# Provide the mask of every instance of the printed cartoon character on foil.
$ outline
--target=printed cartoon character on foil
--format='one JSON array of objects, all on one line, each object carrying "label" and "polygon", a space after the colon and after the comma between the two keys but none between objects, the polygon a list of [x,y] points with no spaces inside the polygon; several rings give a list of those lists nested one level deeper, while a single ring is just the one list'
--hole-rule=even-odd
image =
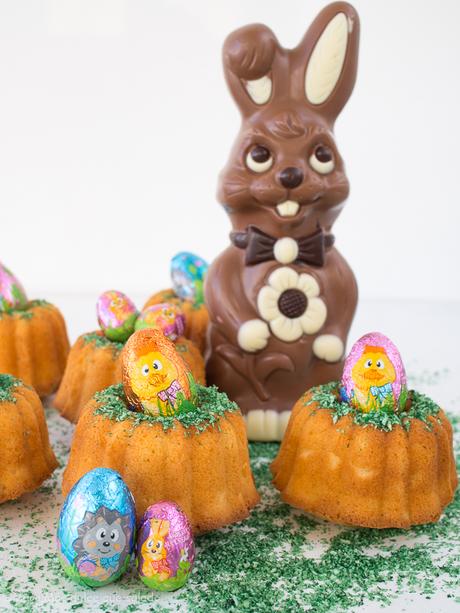
[{"label": "printed cartoon character on foil", "polygon": [[187,300],[197,305],[202,304],[204,300],[203,289],[204,279],[208,269],[207,263],[200,257],[191,253],[185,252],[180,252],[171,260],[171,276],[174,290],[178,296],[184,300]]},{"label": "printed cartoon character on foil", "polygon": [[379,333],[369,333],[361,338],[354,344],[350,353],[345,362],[342,380],[341,395],[342,399],[364,412],[383,410],[388,411],[394,411],[404,407],[407,399],[407,384],[405,370],[398,349],[387,337]]},{"label": "printed cartoon character on foil", "polygon": [[110,290],[101,294],[98,299],[96,306],[97,317],[100,326],[106,337],[113,341],[121,342],[125,342],[133,332],[136,320],[139,314],[133,301],[125,294],[117,290]]},{"label": "printed cartoon character on foil", "polygon": [[129,515],[122,515],[117,511],[102,506],[94,513],[87,511],[84,516],[83,521],[78,528],[78,537],[74,542],[73,547],[77,555],[75,562],[76,567],[80,575],[99,581],[105,581],[120,570],[124,563],[129,552],[129,545],[131,534]]},{"label": "printed cartoon character on foil", "polygon": [[169,303],[160,303],[162,304],[153,305],[145,309],[140,315],[135,324],[135,330],[138,330],[150,327],[156,329],[160,329],[167,338],[174,342],[180,337],[184,335],[185,329],[185,316],[177,306]]},{"label": "printed cartoon character on foil", "polygon": [[184,361],[177,352],[174,345],[159,329],[145,328],[134,333],[127,342],[122,354],[122,373],[124,389],[129,402],[133,409],[152,415],[173,415],[185,401],[192,398],[192,376]]},{"label": "printed cartoon character on foil", "polygon": [[184,513],[173,503],[164,501],[155,504],[148,508],[141,520],[137,542],[136,564],[140,578],[148,587],[161,591],[173,591],[183,586],[186,582],[191,572],[195,557],[195,550],[190,525]]},{"label": "printed cartoon character on foil", "polygon": [[170,577],[172,573],[171,569],[168,564],[165,540],[169,532],[169,521],[160,519],[155,519],[150,522],[150,531],[147,539],[143,544],[141,550],[143,560],[142,567],[142,573],[147,577],[151,577],[156,576],[160,581],[164,581]]}]

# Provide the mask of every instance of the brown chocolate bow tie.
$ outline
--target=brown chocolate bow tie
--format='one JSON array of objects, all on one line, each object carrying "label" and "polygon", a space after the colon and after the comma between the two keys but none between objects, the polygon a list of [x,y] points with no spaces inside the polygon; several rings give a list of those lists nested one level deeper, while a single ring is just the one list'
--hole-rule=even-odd
[{"label": "brown chocolate bow tie", "polygon": [[[242,249],[246,249],[245,262],[246,265],[252,265],[276,259],[274,253],[274,246],[278,239],[267,234],[254,226],[248,226],[247,231],[241,232],[231,232],[230,239],[235,246]],[[296,239],[298,247],[298,254],[296,260],[310,265],[319,266],[324,266],[326,250],[332,247],[335,239],[333,235],[325,233],[320,226],[316,231],[308,236]]]}]

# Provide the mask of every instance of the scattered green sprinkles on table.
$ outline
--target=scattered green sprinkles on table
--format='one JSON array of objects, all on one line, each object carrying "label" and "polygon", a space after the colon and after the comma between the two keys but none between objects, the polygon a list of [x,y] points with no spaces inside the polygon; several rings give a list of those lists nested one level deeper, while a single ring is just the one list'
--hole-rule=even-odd
[{"label": "scattered green sprinkles on table", "polygon": [[[442,611],[450,602],[460,604],[460,561],[458,553],[460,526],[460,496],[458,492],[438,523],[414,527],[407,531],[346,528],[314,520],[284,504],[271,484],[270,464],[278,452],[278,443],[250,443],[251,465],[262,500],[246,521],[196,538],[197,560],[189,581],[184,588],[171,594],[152,592],[138,580],[133,562],[129,571],[116,584],[96,590],[78,587],[62,573],[55,551],[55,529],[62,498],[60,492],[61,468],[35,493],[0,506],[0,552],[2,563],[0,571],[0,611],[19,610],[24,613],[53,613],[57,611],[101,611],[113,613],[147,612],[166,613],[188,611],[195,613],[260,613],[283,612],[338,613],[354,611],[371,603],[384,608],[403,596],[400,610],[410,609]],[[55,411],[46,409],[52,443],[62,468],[67,462],[73,427]],[[457,461],[460,465],[460,416],[449,416],[454,428]]]},{"label": "scattered green sprinkles on table", "polygon": [[314,388],[304,396],[304,405],[308,406],[314,403],[318,404],[317,410],[326,409],[331,411],[333,423],[337,423],[343,416],[350,415],[354,423],[361,426],[370,426],[385,431],[391,431],[394,426],[399,425],[409,431],[412,419],[417,419],[423,421],[428,429],[431,428],[430,417],[435,417],[439,412],[439,406],[427,396],[412,389],[409,393],[409,406],[407,410],[395,412],[373,411],[366,413],[355,408],[346,402],[342,401],[339,396],[340,383],[332,382]]},{"label": "scattered green sprinkles on table", "polygon": [[192,428],[197,432],[201,432],[214,425],[218,425],[220,419],[224,417],[227,412],[234,412],[239,410],[237,405],[228,399],[226,394],[218,391],[215,386],[207,387],[195,383],[196,393],[196,403],[184,400],[175,415],[168,416],[158,415],[154,416],[134,411],[129,408],[122,384],[116,384],[100,392],[96,393],[94,397],[98,404],[94,412],[98,415],[102,415],[116,421],[130,420],[134,426],[141,424],[161,424],[165,431],[174,427],[177,422],[187,429]]}]

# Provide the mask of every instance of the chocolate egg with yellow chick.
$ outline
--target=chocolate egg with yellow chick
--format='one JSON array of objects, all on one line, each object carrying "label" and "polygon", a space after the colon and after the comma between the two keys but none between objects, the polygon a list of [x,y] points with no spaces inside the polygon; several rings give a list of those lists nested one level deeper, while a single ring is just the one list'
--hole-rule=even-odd
[{"label": "chocolate egg with yellow chick", "polygon": [[133,409],[151,415],[172,415],[176,413],[184,400],[191,400],[192,394],[192,377],[190,371],[170,340],[159,330],[147,328],[135,332],[128,340],[122,352],[122,375],[124,390],[129,403]]},{"label": "chocolate egg with yellow chick", "polygon": [[380,332],[372,332],[365,335],[356,341],[345,361],[342,379],[341,398],[359,410],[365,412],[384,410],[390,412],[401,410],[405,408],[407,397],[407,380],[404,366],[399,351],[391,340]]}]

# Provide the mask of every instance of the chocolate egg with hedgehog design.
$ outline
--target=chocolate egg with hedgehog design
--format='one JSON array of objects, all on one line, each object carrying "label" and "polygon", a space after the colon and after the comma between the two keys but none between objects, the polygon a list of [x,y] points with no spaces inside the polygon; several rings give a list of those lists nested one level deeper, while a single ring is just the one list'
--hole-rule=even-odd
[{"label": "chocolate egg with hedgehog design", "polygon": [[173,591],[183,586],[191,573],[195,557],[195,548],[190,524],[186,516],[177,504],[167,501],[161,501],[150,506],[145,512],[140,522],[136,550],[136,566],[141,579],[149,588],[161,591]]},{"label": "chocolate egg with hedgehog design", "polygon": [[149,328],[135,332],[128,340],[122,352],[122,377],[125,394],[132,409],[152,415],[174,415],[185,401],[193,400],[194,385],[192,376],[190,371],[170,340],[165,337],[162,331]]},{"label": "chocolate egg with hedgehog design", "polygon": [[28,302],[26,294],[21,284],[14,274],[10,270],[0,263],[0,311],[7,312],[14,310],[19,310],[25,308]]},{"label": "chocolate egg with hedgehog design", "polygon": [[397,411],[405,407],[408,395],[407,390],[407,380],[404,366],[399,351],[389,338],[378,332],[372,332],[365,335],[356,341],[345,361],[342,379],[341,394],[342,399],[363,412],[376,411],[380,410],[390,412]]},{"label": "chocolate egg with hedgehog design", "polygon": [[66,574],[76,582],[92,587],[97,587],[109,584],[119,578],[128,567],[134,546],[136,520],[134,499],[119,473],[107,468],[95,468],[83,476],[73,487],[66,498],[59,518],[57,534],[57,548],[59,560]]},{"label": "chocolate egg with hedgehog design", "polygon": [[134,304],[128,296],[121,292],[116,290],[110,290],[101,294],[98,299],[96,306],[97,316],[100,327],[104,334],[109,340],[119,342],[125,342],[133,332],[136,320],[139,314]]}]

